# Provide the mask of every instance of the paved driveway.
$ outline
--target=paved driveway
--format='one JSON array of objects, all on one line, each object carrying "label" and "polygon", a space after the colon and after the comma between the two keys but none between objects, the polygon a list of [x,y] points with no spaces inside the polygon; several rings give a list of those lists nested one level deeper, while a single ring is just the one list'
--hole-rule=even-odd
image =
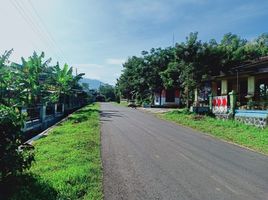
[{"label": "paved driveway", "polygon": [[268,200],[268,157],[213,138],[186,128],[161,120],[151,115],[138,110],[114,105],[109,103],[101,104],[102,115],[101,119],[102,127],[102,155],[104,171],[104,191],[105,199],[111,200],[127,199],[125,200],[140,199],[144,200],[149,199],[210,200]]}]

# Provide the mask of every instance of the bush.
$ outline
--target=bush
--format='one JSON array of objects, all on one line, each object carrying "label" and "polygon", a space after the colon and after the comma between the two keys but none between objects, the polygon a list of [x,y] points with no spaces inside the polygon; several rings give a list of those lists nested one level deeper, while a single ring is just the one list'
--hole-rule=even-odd
[{"label": "bush", "polygon": [[32,161],[34,160],[34,156],[33,151],[26,148],[22,151],[19,147],[23,144],[21,138],[22,133],[21,129],[23,125],[23,116],[16,109],[4,106],[5,105],[0,105],[0,181],[4,180],[7,176],[12,175],[16,175],[17,173],[21,173],[24,169],[28,169],[31,165]]}]

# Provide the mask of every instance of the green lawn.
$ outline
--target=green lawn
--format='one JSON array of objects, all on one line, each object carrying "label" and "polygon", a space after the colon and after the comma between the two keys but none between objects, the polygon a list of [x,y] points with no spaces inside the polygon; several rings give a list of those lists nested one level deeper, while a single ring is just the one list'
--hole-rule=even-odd
[{"label": "green lawn", "polygon": [[193,128],[197,130],[201,131],[230,142],[236,143],[243,146],[248,147],[255,150],[263,153],[268,154],[268,128],[262,129],[240,123],[232,120],[228,120],[224,121],[207,116],[201,117],[181,111],[173,111],[164,114],[158,115],[163,119],[164,119],[178,123],[178,124]]},{"label": "green lawn", "polygon": [[100,133],[99,110],[99,105],[95,104],[96,105],[90,105],[72,114],[67,121],[60,124],[51,131],[49,135],[35,142],[35,157],[36,161],[28,172],[13,180],[10,180],[9,184],[12,184],[7,191],[9,191],[10,199],[30,200],[45,199],[43,200],[66,199],[74,200],[83,199],[88,199],[97,200],[103,198],[102,187],[102,169],[100,153]]}]

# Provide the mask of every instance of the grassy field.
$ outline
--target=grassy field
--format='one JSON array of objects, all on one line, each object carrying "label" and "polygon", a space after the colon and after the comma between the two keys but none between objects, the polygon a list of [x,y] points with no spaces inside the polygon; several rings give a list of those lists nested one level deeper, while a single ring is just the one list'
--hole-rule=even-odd
[{"label": "grassy field", "polygon": [[48,136],[36,141],[34,145],[35,147],[36,156],[35,157],[36,161],[28,172],[10,181],[6,191],[10,197],[7,199],[22,200],[30,200],[45,199],[43,200],[66,199],[74,200],[83,199],[88,199],[97,200],[103,198],[102,187],[102,170],[100,152],[100,134],[99,111],[99,105],[90,105],[72,114],[67,121],[60,124],[53,129]]},{"label": "grassy field", "polygon": [[261,129],[251,126],[246,125],[232,120],[225,120],[227,121],[220,120],[207,116],[201,117],[191,114],[185,113],[182,111],[175,111],[169,112],[164,114],[158,115],[163,119],[175,122],[181,125],[187,126],[214,136],[225,140],[231,142],[250,148],[263,153],[268,154],[268,128]]}]

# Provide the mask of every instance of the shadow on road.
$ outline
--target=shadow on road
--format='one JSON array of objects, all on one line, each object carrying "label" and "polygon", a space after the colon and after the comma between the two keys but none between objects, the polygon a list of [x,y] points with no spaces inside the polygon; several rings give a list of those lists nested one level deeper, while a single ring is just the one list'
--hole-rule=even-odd
[{"label": "shadow on road", "polygon": [[119,112],[115,110],[102,110],[100,114],[101,118],[101,121],[111,121],[111,118],[114,117],[123,117],[123,115],[121,114],[119,114]]}]

